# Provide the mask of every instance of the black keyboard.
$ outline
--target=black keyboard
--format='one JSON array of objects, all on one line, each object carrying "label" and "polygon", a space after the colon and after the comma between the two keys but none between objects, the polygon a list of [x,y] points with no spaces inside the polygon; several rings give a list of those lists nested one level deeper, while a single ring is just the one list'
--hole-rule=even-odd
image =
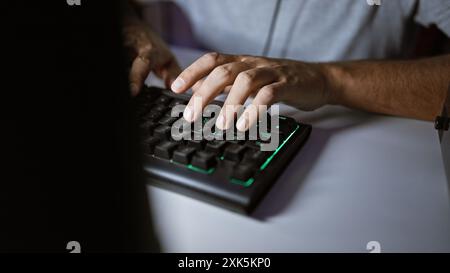
[{"label": "black keyboard", "polygon": [[[136,99],[137,105],[137,113],[140,125],[142,149],[144,158],[144,168],[149,177],[149,182],[154,185],[171,190],[238,212],[248,214],[253,210],[289,163],[291,159],[299,150],[310,134],[312,126],[299,123],[290,117],[279,116],[279,128],[268,129],[270,133],[275,132],[279,134],[279,145],[272,151],[263,151],[262,145],[271,140],[263,137],[253,140],[241,140],[238,136],[239,132],[235,131],[236,139],[226,140],[193,140],[174,140],[171,135],[171,126],[183,116],[172,117],[171,110],[174,105],[186,105],[191,95],[183,94],[176,94],[170,91],[154,87],[145,87]],[[215,101],[211,103],[221,106],[223,102]],[[193,128],[192,135],[197,132]],[[203,125],[208,121],[205,118]]]}]

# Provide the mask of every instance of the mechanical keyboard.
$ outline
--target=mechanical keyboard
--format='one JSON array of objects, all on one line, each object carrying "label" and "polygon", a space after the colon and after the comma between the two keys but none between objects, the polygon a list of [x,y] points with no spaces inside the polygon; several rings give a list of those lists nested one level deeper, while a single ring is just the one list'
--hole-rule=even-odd
[{"label": "mechanical keyboard", "polygon": [[[171,129],[177,120],[182,119],[182,113],[177,117],[172,117],[171,108],[177,105],[186,105],[190,98],[189,94],[176,94],[170,91],[154,87],[145,87],[136,98],[136,114],[139,121],[140,135],[144,161],[144,168],[150,184],[174,191],[227,209],[246,214],[250,214],[275,182],[277,178],[289,164],[292,157],[298,153],[310,134],[312,126],[296,122],[293,118],[278,115],[279,123],[276,129],[268,127],[270,133],[276,132],[279,136],[278,146],[272,151],[265,151],[260,147],[269,140],[258,137],[256,140],[239,139],[235,130],[236,139],[218,140],[195,139],[187,140],[175,140],[171,134]],[[215,101],[211,103],[222,107],[223,102]],[[197,133],[194,128],[193,134]]]}]

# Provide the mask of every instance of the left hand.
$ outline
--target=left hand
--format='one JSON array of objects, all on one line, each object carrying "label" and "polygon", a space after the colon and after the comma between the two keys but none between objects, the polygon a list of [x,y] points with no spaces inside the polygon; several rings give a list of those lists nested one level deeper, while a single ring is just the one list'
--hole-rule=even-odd
[{"label": "left hand", "polygon": [[[173,92],[181,93],[193,87],[194,93],[185,110],[183,116],[187,121],[192,122],[201,116],[203,108],[224,90],[229,92],[223,107],[216,121],[216,126],[220,129],[227,129],[231,126],[237,111],[245,102],[248,97],[254,96],[252,104],[258,108],[263,105],[270,107],[273,103],[282,101],[292,105],[302,110],[314,110],[330,101],[330,93],[327,88],[326,73],[320,64],[307,63],[298,61],[241,55],[230,55],[215,53],[208,53],[201,57],[182,72],[171,86]],[[236,124],[237,130],[244,131],[251,127],[257,120],[257,116],[247,113],[246,109]],[[195,98],[200,98],[202,102],[202,107],[193,107]],[[226,106],[231,106],[235,111],[224,111]]]}]

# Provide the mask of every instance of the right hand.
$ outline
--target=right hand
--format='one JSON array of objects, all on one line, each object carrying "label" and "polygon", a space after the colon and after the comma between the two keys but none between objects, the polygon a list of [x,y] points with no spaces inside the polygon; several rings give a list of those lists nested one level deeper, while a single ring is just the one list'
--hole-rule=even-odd
[{"label": "right hand", "polygon": [[181,71],[176,59],[168,47],[162,39],[147,26],[142,22],[135,22],[135,23],[124,26],[124,30],[125,46],[132,50],[133,55],[133,59],[129,76],[131,93],[134,97],[140,92],[145,80],[150,72],[154,72],[159,77],[163,80],[168,89]]}]

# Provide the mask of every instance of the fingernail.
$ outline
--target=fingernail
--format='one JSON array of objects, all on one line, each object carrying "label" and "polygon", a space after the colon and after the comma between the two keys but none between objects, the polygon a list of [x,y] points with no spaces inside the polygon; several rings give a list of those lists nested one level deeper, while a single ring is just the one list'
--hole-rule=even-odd
[{"label": "fingernail", "polygon": [[236,125],[236,128],[240,131],[245,131],[246,129],[246,119],[243,117],[241,117],[238,121]]},{"label": "fingernail", "polygon": [[172,83],[171,87],[172,91],[176,92],[180,92],[182,88],[185,84],[185,82],[182,78],[178,78]]},{"label": "fingernail", "polygon": [[224,129],[225,125],[225,120],[223,116],[224,115],[221,115],[217,118],[216,123],[217,128],[221,129],[222,130]]},{"label": "fingernail", "polygon": [[183,114],[184,119],[189,122],[192,122],[193,118],[193,110],[188,105],[185,110]]}]

